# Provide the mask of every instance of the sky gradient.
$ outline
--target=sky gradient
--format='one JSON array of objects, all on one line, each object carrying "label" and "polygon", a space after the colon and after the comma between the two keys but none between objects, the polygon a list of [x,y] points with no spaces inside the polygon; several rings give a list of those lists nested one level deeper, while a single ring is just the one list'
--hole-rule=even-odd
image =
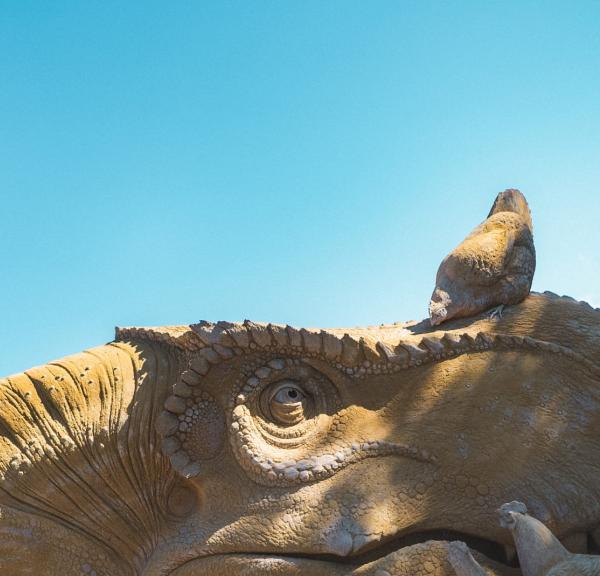
[{"label": "sky gradient", "polygon": [[113,339],[114,325],[186,324],[204,319],[272,321],[300,326],[361,325],[424,318],[439,262],[487,214],[497,192],[513,186],[523,190],[532,208],[538,265],[533,288],[567,294],[600,307],[600,2],[357,2],[345,1],[267,2],[20,2],[2,3],[0,14],[0,189],[3,216],[0,231],[0,374],[9,374]]}]

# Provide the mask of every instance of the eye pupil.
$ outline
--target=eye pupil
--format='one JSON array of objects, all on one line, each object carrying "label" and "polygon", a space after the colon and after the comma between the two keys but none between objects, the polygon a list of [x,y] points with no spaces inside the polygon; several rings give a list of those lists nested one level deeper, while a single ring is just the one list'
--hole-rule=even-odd
[{"label": "eye pupil", "polygon": [[298,383],[294,381],[285,379],[277,382],[266,390],[266,402],[264,414],[268,414],[269,418],[275,422],[284,426],[292,426],[312,417],[312,399]]}]

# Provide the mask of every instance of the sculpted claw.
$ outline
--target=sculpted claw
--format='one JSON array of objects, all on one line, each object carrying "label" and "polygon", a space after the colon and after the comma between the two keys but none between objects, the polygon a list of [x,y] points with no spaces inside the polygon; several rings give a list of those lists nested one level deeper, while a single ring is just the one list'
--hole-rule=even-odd
[{"label": "sculpted claw", "polygon": [[[581,554],[570,553],[543,523],[529,515],[525,503],[514,501],[502,505],[497,511],[501,526],[510,530],[512,534],[518,554],[521,572],[523,576],[600,576],[600,557]],[[448,544],[448,560],[454,569],[457,576],[485,576],[486,572],[475,560],[464,542],[456,541]]]},{"label": "sculpted claw", "polygon": [[517,518],[516,514],[527,515],[527,507],[522,502],[516,501],[511,501],[513,502],[503,504],[497,511],[500,525],[504,528],[512,529],[514,526]]},{"label": "sculpted claw", "polygon": [[554,535],[544,524],[527,513],[527,508],[522,502],[514,501],[502,505],[498,510],[500,525],[511,530],[518,554],[521,571],[523,576],[541,576],[600,575],[600,557],[581,554],[574,554],[568,551]]},{"label": "sculpted claw", "polygon": [[560,542],[544,524],[527,513],[527,508],[522,502],[514,501],[502,505],[498,510],[499,521],[501,526],[510,530],[514,540],[523,576],[546,576],[556,567],[568,561],[572,555],[568,552]]},{"label": "sculpted claw", "polygon": [[488,313],[489,320],[490,319],[496,319],[494,318],[500,319],[503,317],[504,305],[502,304],[498,306],[491,309]]}]

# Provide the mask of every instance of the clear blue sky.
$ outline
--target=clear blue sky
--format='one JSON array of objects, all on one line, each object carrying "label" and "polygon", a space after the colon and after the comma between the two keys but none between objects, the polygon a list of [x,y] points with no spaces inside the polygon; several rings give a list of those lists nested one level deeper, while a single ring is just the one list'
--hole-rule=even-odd
[{"label": "clear blue sky", "polygon": [[526,194],[533,210],[538,259],[534,289],[565,293],[600,306],[600,4],[596,2],[424,2],[279,1],[211,2],[33,1],[0,2],[0,187],[2,214],[0,233],[0,374],[14,372],[112,339],[115,325],[187,324],[201,319],[256,320],[315,326],[371,324],[424,317],[439,261],[486,215],[497,191],[516,186]]}]

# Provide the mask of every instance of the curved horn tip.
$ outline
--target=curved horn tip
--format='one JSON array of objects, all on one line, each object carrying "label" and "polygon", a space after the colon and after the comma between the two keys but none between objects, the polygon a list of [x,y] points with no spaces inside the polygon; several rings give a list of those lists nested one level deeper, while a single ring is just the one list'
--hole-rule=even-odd
[{"label": "curved horn tip", "polygon": [[497,195],[489,214],[488,218],[494,214],[501,212],[513,212],[519,214],[526,222],[532,230],[532,223],[531,212],[527,201],[521,190],[511,188],[505,190]]}]

